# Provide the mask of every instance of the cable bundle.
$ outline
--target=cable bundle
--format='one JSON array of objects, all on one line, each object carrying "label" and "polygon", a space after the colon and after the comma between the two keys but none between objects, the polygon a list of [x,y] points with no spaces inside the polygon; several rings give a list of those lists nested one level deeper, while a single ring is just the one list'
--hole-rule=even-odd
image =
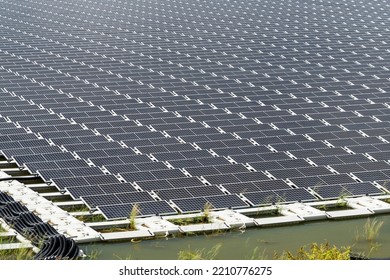
[{"label": "cable bundle", "polygon": [[41,248],[40,252],[35,257],[35,259],[44,260],[67,259],[71,260],[76,259],[80,255],[80,250],[73,239],[67,238],[63,235],[58,233],[50,224],[44,222],[38,217],[32,213],[24,206],[5,193],[0,192],[0,216],[5,222],[19,233],[28,239],[36,246]]}]

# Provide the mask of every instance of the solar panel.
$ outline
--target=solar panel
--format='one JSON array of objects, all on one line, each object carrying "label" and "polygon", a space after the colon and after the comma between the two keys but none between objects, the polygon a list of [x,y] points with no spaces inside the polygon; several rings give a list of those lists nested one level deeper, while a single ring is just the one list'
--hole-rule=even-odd
[{"label": "solar panel", "polygon": [[79,187],[70,187],[66,188],[72,198],[78,200],[76,199],[80,199],[80,197],[94,195],[101,195],[106,193],[98,186],[81,186]]},{"label": "solar panel", "polygon": [[254,192],[259,191],[259,189],[256,185],[251,182],[243,182],[245,183],[239,182],[241,183],[233,183],[223,184],[222,186],[229,192],[238,194],[246,192]]},{"label": "solar panel", "polygon": [[248,207],[248,204],[247,204],[239,198],[239,196],[235,194],[234,194],[229,195],[211,196],[206,196],[205,198],[210,204],[214,209],[231,209],[244,208]]},{"label": "solar panel", "polygon": [[107,205],[96,207],[102,212],[103,216],[108,220],[111,220],[128,218],[133,208],[133,204],[122,204],[118,205]]},{"label": "solar panel", "polygon": [[376,161],[372,162],[362,162],[358,164],[366,170],[386,170],[390,169],[390,165],[388,163],[381,161]]},{"label": "solar panel", "polygon": [[358,172],[353,172],[353,176],[354,175],[359,179],[364,182],[371,181],[382,180],[386,180],[390,177],[389,176],[380,171],[362,171]]},{"label": "solar panel", "polygon": [[295,186],[305,188],[319,186],[326,184],[323,180],[321,180],[319,176],[306,176],[308,177],[303,177],[289,178],[289,179]]},{"label": "solar panel", "polygon": [[352,183],[356,181],[346,174],[335,174],[331,175],[322,175],[318,177],[327,184],[331,185],[332,184],[339,184]]},{"label": "solar panel", "polygon": [[166,189],[156,190],[155,192],[161,199],[169,201],[169,200],[174,199],[188,198],[193,196],[184,188],[182,189]]},{"label": "solar panel", "polygon": [[136,182],[138,186],[142,189],[146,191],[156,190],[163,189],[173,188],[173,187],[167,180],[161,179],[159,180],[152,180],[138,181]]},{"label": "solar panel", "polygon": [[162,215],[168,215],[177,214],[177,211],[172,208],[166,201],[154,201],[150,202],[145,202],[137,203],[139,211],[140,211],[140,216]]},{"label": "solar panel", "polygon": [[291,188],[285,181],[281,180],[266,180],[262,181],[256,181],[252,182],[256,187],[262,191],[273,190],[287,189]]},{"label": "solar panel", "polygon": [[51,179],[59,190],[63,190],[66,188],[71,187],[82,186],[86,186],[90,184],[83,178],[74,177],[71,177],[67,178],[57,178]]},{"label": "solar panel", "polygon": [[154,170],[149,172],[155,177],[155,178],[160,179],[181,178],[186,176],[178,169],[168,169],[166,170]]},{"label": "solar panel", "polygon": [[181,213],[201,212],[200,211],[204,208],[207,203],[206,199],[202,197],[197,197],[193,198],[173,199],[172,198],[172,202],[177,206]]},{"label": "solar panel", "polygon": [[203,167],[193,167],[185,168],[185,170],[191,174],[193,176],[198,176],[211,175],[220,174],[220,173],[215,167],[209,166],[205,167],[201,166]]},{"label": "solar panel", "polygon": [[306,190],[307,189],[301,188],[297,188],[299,189],[292,189],[276,190],[274,191],[278,196],[282,198],[283,201],[290,202],[301,202],[314,201],[318,199]]},{"label": "solar panel", "polygon": [[120,193],[116,194],[116,196],[120,201],[120,202],[125,204],[128,203],[135,203],[151,201],[155,201],[155,199],[147,192],[128,192],[126,193]]},{"label": "solar panel", "polygon": [[41,178],[45,181],[49,181],[54,178],[63,178],[72,177],[74,176],[72,172],[66,169],[48,169],[44,170],[39,170],[38,173]]},{"label": "solar panel", "polygon": [[175,168],[180,168],[184,169],[194,167],[199,167],[204,166],[196,159],[184,159],[180,160],[168,160],[169,164]]},{"label": "solar panel", "polygon": [[83,196],[82,199],[88,207],[92,209],[96,208],[96,206],[105,205],[112,205],[119,204],[122,202],[113,194],[101,194],[97,195]]},{"label": "solar panel", "polygon": [[314,190],[321,198],[326,199],[336,199],[347,196],[349,197],[353,196],[372,195],[379,195],[384,193],[382,191],[370,183],[368,182],[364,182],[360,183],[342,184],[321,186],[314,189]]},{"label": "solar panel", "polygon": [[98,186],[99,188],[103,190],[104,193],[108,194],[112,194],[123,193],[132,192],[136,191],[136,189],[132,184],[128,183],[115,183],[111,184],[103,184]]},{"label": "solar panel", "polygon": [[215,175],[209,175],[203,176],[205,180],[211,184],[217,184],[230,183],[240,182],[240,180],[236,177],[231,174],[217,174]]},{"label": "solar panel", "polygon": [[255,169],[259,171],[262,170],[266,170],[279,169],[283,167],[284,166],[280,165],[277,161],[264,161],[260,162],[249,162],[249,165]]},{"label": "solar panel", "polygon": [[121,163],[123,164],[104,165],[104,168],[110,172],[111,174],[128,173],[132,172],[136,172],[141,171],[133,164],[127,164]]},{"label": "solar panel", "polygon": [[303,172],[302,174],[298,169],[294,168],[290,168],[288,169],[284,169],[272,170],[268,171],[276,178],[283,179],[293,177],[298,177],[303,176]]},{"label": "solar panel", "polygon": [[377,160],[381,160],[388,161],[390,160],[390,158],[387,151],[385,152],[370,152],[368,151],[370,156],[371,156]]},{"label": "solar panel", "polygon": [[333,173],[326,168],[322,166],[318,166],[316,167],[308,167],[298,168],[299,171],[306,176],[324,175],[331,174]]},{"label": "solar panel", "polygon": [[274,204],[278,202],[282,202],[283,201],[275,192],[271,191],[259,191],[255,192],[251,192],[243,193],[242,195],[254,206],[269,205]]},{"label": "solar panel", "polygon": [[165,170],[169,168],[163,163],[161,162],[147,162],[145,163],[137,163],[133,165],[139,170],[142,171]]},{"label": "solar panel", "polygon": [[216,186],[210,185],[212,186],[197,186],[187,187],[186,189],[191,195],[195,197],[199,197],[209,195],[220,195],[224,194],[222,190]]},{"label": "solar panel", "polygon": [[119,174],[128,182],[131,183],[136,181],[140,181],[155,180],[156,178],[152,175],[150,171],[141,171],[137,172],[133,172],[125,173],[123,172]]},{"label": "solar panel", "polygon": [[340,173],[348,173],[360,171],[364,171],[365,169],[359,164],[355,163],[352,163],[348,164],[342,164],[332,165],[332,168],[335,170]]},{"label": "solar panel", "polygon": [[115,176],[111,175],[93,175],[89,176],[84,176],[83,178],[91,185],[101,185],[115,183],[119,183],[118,179]]},{"label": "solar panel", "polygon": [[231,163],[225,158],[223,157],[204,157],[203,158],[199,158],[195,159],[202,165],[205,166],[214,166],[227,165]]},{"label": "solar panel", "polygon": [[185,177],[183,178],[179,178],[169,179],[165,180],[167,181],[175,188],[181,188],[195,186],[199,186],[203,185],[203,183],[199,178],[195,177]]}]

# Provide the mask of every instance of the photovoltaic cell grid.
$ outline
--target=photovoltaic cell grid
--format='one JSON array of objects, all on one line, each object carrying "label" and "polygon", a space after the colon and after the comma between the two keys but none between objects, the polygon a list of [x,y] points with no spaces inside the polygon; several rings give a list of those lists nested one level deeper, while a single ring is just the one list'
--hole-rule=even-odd
[{"label": "photovoltaic cell grid", "polygon": [[336,198],[342,196],[379,195],[389,190],[390,112],[390,50],[388,46],[389,2],[384,0],[342,1],[235,1],[193,0],[133,1],[99,0],[84,2],[73,0],[49,1],[45,0],[27,1],[0,0],[0,149],[5,157],[39,175],[49,184],[69,193],[75,199],[83,199],[89,207],[100,209],[108,219],[126,218],[134,205],[139,205],[140,215],[169,214],[201,211],[208,202],[213,209],[240,208],[279,203]]}]

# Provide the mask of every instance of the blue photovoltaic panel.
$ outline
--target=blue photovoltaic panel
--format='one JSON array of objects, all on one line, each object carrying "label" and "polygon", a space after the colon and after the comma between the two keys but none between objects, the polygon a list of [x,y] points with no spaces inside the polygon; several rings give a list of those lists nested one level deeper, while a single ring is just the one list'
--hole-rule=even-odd
[{"label": "blue photovoltaic panel", "polygon": [[249,205],[239,198],[236,194],[231,194],[233,195],[210,196],[206,196],[205,198],[210,204],[214,209],[230,209],[245,208]]},{"label": "blue photovoltaic panel", "polygon": [[151,202],[145,202],[134,204],[115,204],[99,206],[98,208],[103,214],[107,219],[124,219],[129,217],[134,205],[137,205],[138,212],[138,216],[166,215],[170,215],[178,213],[165,201],[155,201]]},{"label": "blue photovoltaic panel", "polygon": [[278,202],[284,202],[275,192],[271,191],[256,191],[258,192],[253,192],[243,193],[243,196],[249,200],[249,201],[253,206],[268,205],[274,204]]},{"label": "blue photovoltaic panel", "polygon": [[202,211],[205,207],[207,203],[206,199],[202,197],[198,197],[194,198],[193,197],[191,198],[186,198],[172,199],[172,201],[179,209],[181,213],[185,213],[198,212]]},{"label": "blue photovoltaic panel", "polygon": [[[385,185],[389,178],[390,124],[389,119],[390,88],[386,36],[389,23],[387,1],[364,0],[358,7],[354,1],[323,0],[318,6],[297,0],[285,1],[239,0],[233,3],[224,1],[186,0],[175,6],[168,0],[154,1],[146,0],[142,6],[129,1],[115,1],[115,5],[109,5],[103,0],[57,2],[42,0],[36,3],[3,1],[0,12],[2,23],[0,43],[0,150],[5,158],[55,184],[60,191],[67,190],[74,199],[84,198],[93,207],[98,206],[106,217],[112,219],[126,217],[133,206],[133,198],[124,194],[139,191],[148,199],[160,191],[162,201],[143,201],[142,216],[175,213],[168,203],[171,199],[182,212],[200,212],[209,197],[218,209],[247,207],[238,195],[243,195],[254,206],[275,203],[316,200],[311,191],[318,187],[318,197],[328,199],[340,191],[341,186],[346,186],[346,196],[380,195],[373,183]],[[45,10],[45,17],[36,17],[36,11]],[[311,17],[297,16],[296,10]],[[103,4],[105,9],[103,18],[100,12]],[[334,14],[344,15],[334,19]]]},{"label": "blue photovoltaic panel", "polygon": [[330,185],[318,187],[313,189],[318,195],[324,199],[334,199],[342,197],[351,196],[374,195],[379,195],[385,193],[372,184],[368,182],[363,182],[361,183],[356,183],[337,185]]}]

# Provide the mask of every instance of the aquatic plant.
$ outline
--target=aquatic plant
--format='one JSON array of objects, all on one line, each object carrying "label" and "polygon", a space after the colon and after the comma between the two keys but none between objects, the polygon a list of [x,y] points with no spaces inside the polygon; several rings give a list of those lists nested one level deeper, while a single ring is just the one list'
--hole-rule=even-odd
[{"label": "aquatic plant", "polygon": [[328,243],[322,244],[312,243],[309,247],[305,246],[299,248],[295,254],[289,251],[285,251],[280,257],[276,255],[275,256],[276,259],[287,260],[350,260],[350,255],[351,247],[345,247],[339,248],[335,246],[332,246]]},{"label": "aquatic plant", "polygon": [[212,260],[216,258],[216,257],[219,253],[222,246],[223,245],[219,243],[214,246],[208,250],[204,249],[206,248],[192,250],[189,248],[186,250],[179,251],[178,256],[178,260]]},{"label": "aquatic plant", "polygon": [[365,240],[371,242],[372,242],[377,238],[384,223],[383,221],[380,221],[376,219],[377,218],[371,220],[369,217],[364,225],[362,230],[357,232],[355,237],[356,241]]},{"label": "aquatic plant", "polygon": [[266,253],[266,249],[261,250],[259,246],[256,246],[252,251],[250,256],[247,258],[250,260],[265,260],[269,259],[269,258]]}]

